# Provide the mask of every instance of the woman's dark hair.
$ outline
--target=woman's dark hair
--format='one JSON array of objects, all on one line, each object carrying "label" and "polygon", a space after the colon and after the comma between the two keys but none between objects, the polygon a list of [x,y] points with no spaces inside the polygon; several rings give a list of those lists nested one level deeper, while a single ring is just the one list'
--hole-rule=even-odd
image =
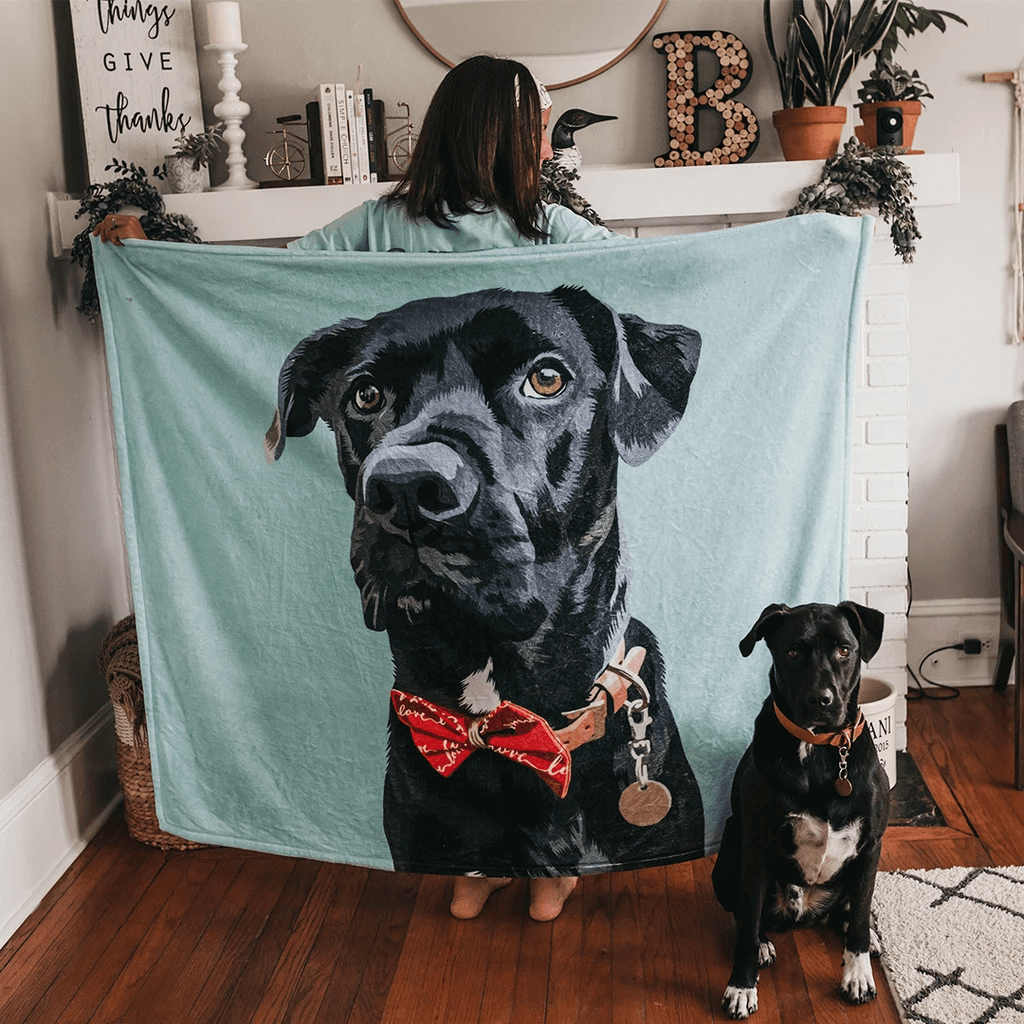
[{"label": "woman's dark hair", "polygon": [[523,63],[481,54],[456,65],[444,78],[429,104],[409,166],[400,181],[388,192],[386,203],[403,205],[410,219],[428,219],[440,227],[452,226],[452,216],[480,211],[480,204],[506,212],[522,237],[535,241],[545,237],[540,196],[540,154],[542,127],[540,99],[533,76]]}]

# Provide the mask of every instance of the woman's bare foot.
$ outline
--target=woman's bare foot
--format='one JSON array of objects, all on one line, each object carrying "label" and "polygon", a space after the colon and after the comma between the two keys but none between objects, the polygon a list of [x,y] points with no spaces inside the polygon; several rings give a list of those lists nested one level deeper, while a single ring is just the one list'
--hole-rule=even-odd
[{"label": "woman's bare foot", "polygon": [[553,920],[558,917],[566,900],[576,886],[578,877],[555,877],[553,878],[533,878],[530,882],[531,899],[529,913],[534,920],[544,922]]},{"label": "woman's bare foot", "polygon": [[454,893],[450,906],[450,913],[458,919],[467,920],[478,917],[492,893],[510,884],[511,878],[498,878],[475,876],[457,876],[455,880]]}]

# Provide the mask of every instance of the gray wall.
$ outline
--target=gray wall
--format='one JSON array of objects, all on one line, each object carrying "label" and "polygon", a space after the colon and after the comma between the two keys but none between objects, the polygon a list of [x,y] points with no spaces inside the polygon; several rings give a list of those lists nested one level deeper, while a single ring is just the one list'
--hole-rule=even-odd
[{"label": "gray wall", "polygon": [[[44,192],[81,189],[84,183],[67,4],[61,0],[6,0],[0,6],[0,63],[6,155],[0,166],[0,343],[0,690],[0,800],[102,705],[106,691],[95,665],[95,650],[105,629],[128,610],[100,334],[74,311],[78,272],[49,256]],[[982,72],[1014,68],[1023,55],[1024,5],[1015,0],[943,0],[972,23],[914,40],[907,63],[919,69],[936,94],[919,129],[918,145],[929,151],[961,153],[963,201],[959,207],[927,210],[913,279],[910,557],[917,599],[990,598],[996,595],[991,429],[1009,402],[1021,395],[1024,349],[1009,346],[1012,182],[1010,171],[1012,89],[980,83]],[[246,125],[250,174],[260,176],[266,136],[276,116],[301,110],[320,80],[355,79],[356,64],[389,107],[408,99],[417,118],[445,69],[414,41],[388,0],[243,0],[243,31],[249,46],[237,68],[253,113]],[[556,109],[577,106],[620,117],[581,136],[586,158],[594,164],[647,164],[667,147],[664,108],[664,60],[645,41],[629,58],[591,82],[555,93]],[[756,81],[745,95],[766,130],[756,160],[780,156],[769,119],[777,97],[761,39],[759,2],[671,0],[656,29],[727,28],[743,36],[755,55]],[[200,47],[199,63],[208,119],[217,97],[217,66]],[[196,0],[194,10],[200,46],[205,40],[205,3]]]}]

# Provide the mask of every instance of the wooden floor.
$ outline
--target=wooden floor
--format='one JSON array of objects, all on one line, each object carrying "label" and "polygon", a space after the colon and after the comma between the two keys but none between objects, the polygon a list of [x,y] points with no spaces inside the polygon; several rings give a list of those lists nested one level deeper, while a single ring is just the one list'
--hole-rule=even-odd
[{"label": "wooden floor", "polygon": [[[729,972],[731,923],[712,897],[709,859],[667,868],[585,878],[556,923],[539,925],[526,916],[524,882],[497,893],[478,920],[458,923],[447,914],[450,883],[443,878],[397,875],[316,862],[225,850],[164,853],[133,842],[119,815],[106,826],[0,954],[0,1023],[5,1024],[343,1024],[349,1022],[524,1024],[700,1022],[725,1019],[717,1006]],[[1010,788],[1012,687],[1006,695],[973,688],[952,702],[918,701],[910,706],[910,749],[948,823],[944,828],[889,828],[882,868],[1024,864],[1024,793]],[[834,934],[806,929],[778,937],[779,962],[762,972],[756,1023],[897,1024],[897,1011],[877,965],[878,999],[864,1007],[847,1007],[836,994],[842,943]]]}]

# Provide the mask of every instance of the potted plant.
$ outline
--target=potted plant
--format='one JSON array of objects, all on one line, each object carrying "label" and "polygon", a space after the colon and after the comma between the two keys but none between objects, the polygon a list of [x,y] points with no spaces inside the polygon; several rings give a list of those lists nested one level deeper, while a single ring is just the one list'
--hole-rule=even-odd
[{"label": "potted plant", "polygon": [[222,145],[223,123],[219,122],[202,132],[186,135],[182,133],[173,144],[174,152],[166,156],[162,174],[158,172],[157,176],[166,178],[171,191],[177,193],[190,193],[206,191],[209,187],[209,162]]},{"label": "potted plant", "polygon": [[920,101],[924,98],[934,98],[916,71],[908,72],[893,59],[901,37],[905,39],[933,27],[945,32],[947,17],[966,26],[967,22],[960,16],[950,12],[924,8],[907,0],[899,0],[895,16],[876,53],[876,67],[858,91],[860,113],[863,124],[854,128],[857,137],[869,147],[877,145],[877,113],[880,106],[895,106],[901,109],[903,116],[903,147],[909,151],[912,147],[914,134],[923,105]]},{"label": "potted plant", "polygon": [[847,115],[846,108],[836,103],[859,61],[878,46],[890,29],[899,0],[889,0],[878,7],[875,0],[864,0],[854,16],[850,0],[814,0],[818,23],[817,30],[808,16],[803,0],[794,0],[787,26],[786,47],[781,54],[776,50],[771,15],[771,0],[764,0],[764,20],[766,40],[778,73],[784,109],[772,114],[786,160],[823,159],[836,154]]},{"label": "potted plant", "polygon": [[902,148],[911,150],[917,122],[923,108],[922,99],[934,97],[916,71],[908,71],[888,58],[879,58],[874,69],[858,90],[858,98],[862,101],[858,106],[863,123],[854,127],[857,138],[869,148],[877,147],[877,115],[881,108],[896,107],[901,110],[903,118],[903,133]]},{"label": "potted plant", "polygon": [[197,243],[201,241],[191,220],[182,214],[166,213],[163,197],[148,179],[146,171],[132,163],[115,160],[104,169],[116,171],[119,176],[111,181],[90,185],[80,203],[76,217],[87,217],[87,226],[74,238],[71,255],[72,261],[85,269],[78,310],[94,321],[100,311],[92,255],[92,232],[106,215],[119,213],[126,208],[137,215],[148,238],[156,240]]}]

